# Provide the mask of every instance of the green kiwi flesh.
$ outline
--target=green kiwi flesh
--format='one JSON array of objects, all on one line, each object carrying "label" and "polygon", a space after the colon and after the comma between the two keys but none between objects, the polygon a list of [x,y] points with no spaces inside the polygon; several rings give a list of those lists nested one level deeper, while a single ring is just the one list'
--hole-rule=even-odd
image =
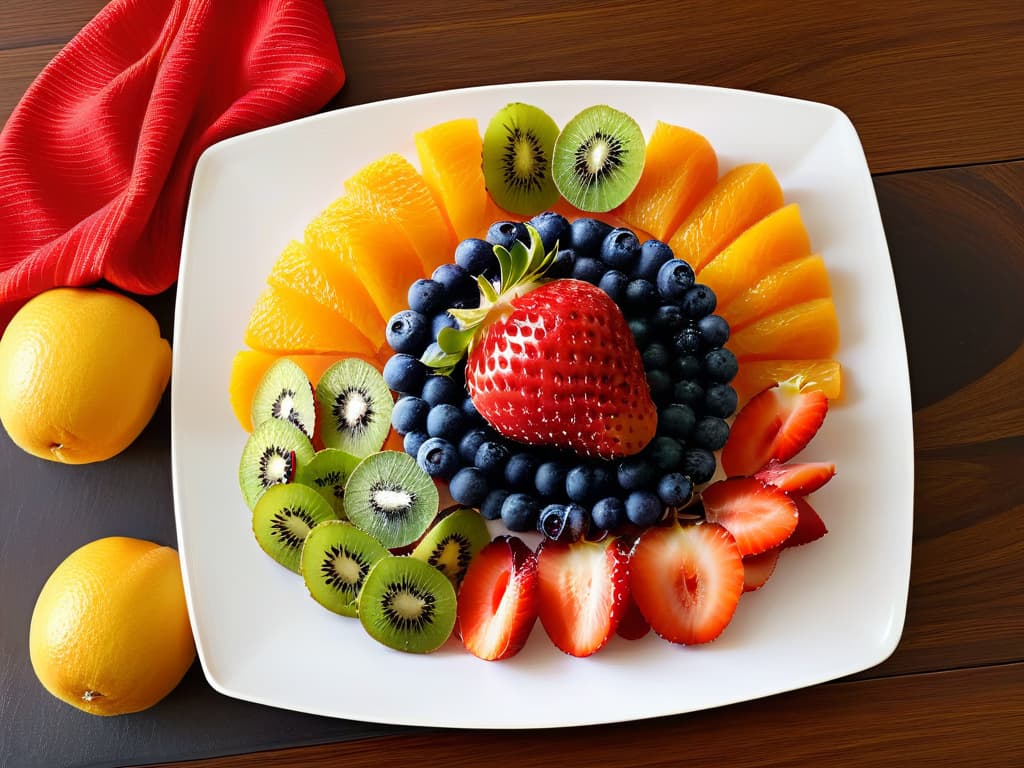
[{"label": "green kiwi flesh", "polygon": [[497,112],[490,121],[483,138],[482,168],[488,192],[499,206],[511,212],[527,216],[541,212],[556,202],[560,195],[551,174],[552,153],[559,131],[558,126],[546,112],[534,106],[521,103],[510,103]]},{"label": "green kiwi flesh", "polygon": [[315,454],[312,460],[300,467],[295,475],[295,481],[314,489],[328,501],[339,518],[344,519],[344,488],[351,473],[361,460],[339,449],[325,448]]},{"label": "green kiwi flesh", "polygon": [[400,651],[416,653],[428,653],[442,646],[454,629],[456,614],[456,592],[450,581],[439,571],[421,560],[406,556],[388,556],[376,563],[367,576],[358,599],[358,615],[363,626],[372,637],[384,645]]},{"label": "green kiwi flesh", "polygon": [[388,434],[393,403],[392,395],[379,371],[368,363],[356,357],[337,362],[325,371],[316,388],[317,421],[324,446],[339,449],[360,458],[380,450]]},{"label": "green kiwi flesh", "polygon": [[269,419],[255,428],[244,446],[239,463],[239,485],[250,511],[267,489],[273,486],[292,482],[299,467],[312,460],[315,453],[312,443],[299,428],[288,422],[278,419]]},{"label": "green kiwi flesh", "polygon": [[402,547],[417,540],[435,518],[438,512],[439,494],[433,481],[411,456],[402,452],[386,451],[367,456],[353,471],[346,486],[343,510],[350,521],[390,549]]},{"label": "green kiwi flesh", "polygon": [[463,508],[453,511],[437,521],[416,546],[410,556],[424,561],[436,568],[448,578],[458,591],[469,564],[478,552],[491,541],[491,536],[483,519],[476,510]]},{"label": "green kiwi flesh", "polygon": [[297,364],[286,358],[281,358],[268,368],[258,384],[254,394],[251,409],[251,416],[254,427],[271,418],[280,419],[292,423],[311,439],[314,435],[316,412],[313,389],[307,376]]},{"label": "green kiwi flesh", "polygon": [[641,128],[631,116],[605,105],[596,105],[581,111],[566,124],[555,143],[552,168],[553,178],[559,191],[570,204],[589,212],[604,212],[623,203],[638,183],[644,167],[646,144]]},{"label": "green kiwi flesh", "polygon": [[253,531],[261,548],[280,564],[293,571],[298,572],[303,544],[308,534],[318,523],[336,518],[330,506],[316,491],[300,484],[276,485],[268,490],[260,497],[253,511]]},{"label": "green kiwi flesh", "polygon": [[302,547],[299,570],[312,597],[327,609],[339,614],[352,617],[357,616],[357,598],[371,567],[390,554],[379,542],[349,523],[332,520],[328,520],[320,523],[310,531]]}]

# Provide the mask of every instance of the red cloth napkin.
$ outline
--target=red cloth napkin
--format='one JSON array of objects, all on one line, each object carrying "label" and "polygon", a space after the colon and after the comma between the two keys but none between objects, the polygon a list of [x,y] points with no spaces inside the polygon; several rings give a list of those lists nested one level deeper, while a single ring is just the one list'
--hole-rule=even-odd
[{"label": "red cloth napkin", "polygon": [[0,135],[0,332],[23,301],[51,287],[86,285],[103,279],[131,293],[150,294],[165,290],[176,281],[187,196],[194,166],[203,149],[221,139],[309,114],[321,108],[344,84],[345,75],[323,0],[113,0],[44,69],[17,106]]}]

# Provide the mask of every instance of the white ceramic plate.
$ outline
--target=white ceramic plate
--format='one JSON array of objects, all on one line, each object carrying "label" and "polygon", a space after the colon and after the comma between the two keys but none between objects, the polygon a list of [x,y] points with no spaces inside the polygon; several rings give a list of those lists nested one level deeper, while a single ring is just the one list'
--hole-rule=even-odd
[{"label": "white ceramic plate", "polygon": [[[749,92],[673,84],[584,81],[493,86],[423,95],[340,110],[230,139],[206,151],[197,166],[191,194],[178,289],[172,400],[173,479],[178,532],[192,622],[203,669],[213,688],[233,697],[316,714],[384,723],[477,728],[555,727],[640,719],[718,706],[824,682],[876,665],[895,649],[904,623],[911,549],[913,478],[911,401],[902,326],[890,262],[872,183],[857,134],[846,116],[830,106]],[[331,614],[309,598],[301,580],[271,561],[256,544],[236,479],[238,458],[246,437],[232,414],[227,395],[231,358],[240,349],[249,313],[280,250],[343,190],[343,181],[365,163],[395,150],[416,163],[413,133],[443,120],[471,115],[485,122],[509,101],[525,101],[545,108],[560,125],[585,106],[606,102],[634,116],[649,137],[657,119],[694,128],[712,141],[723,171],[743,162],[765,161],[775,170],[789,202],[799,202],[813,244],[828,263],[841,325],[845,395],[802,458],[835,460],[839,475],[812,499],[831,532],[813,545],[785,551],[768,586],[743,597],[734,619],[717,642],[684,648],[650,636],[631,643],[615,636],[601,653],[587,659],[568,658],[553,647],[538,624],[521,654],[501,663],[481,662],[453,641],[431,656],[401,654],[377,645],[356,622]]]}]

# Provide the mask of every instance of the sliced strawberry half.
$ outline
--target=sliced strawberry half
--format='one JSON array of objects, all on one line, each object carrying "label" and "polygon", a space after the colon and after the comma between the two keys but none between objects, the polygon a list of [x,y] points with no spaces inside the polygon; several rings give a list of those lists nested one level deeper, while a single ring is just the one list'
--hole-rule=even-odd
[{"label": "sliced strawberry half", "polygon": [[617,628],[624,612],[629,591],[628,550],[618,538],[609,537],[600,542],[580,541],[570,544],[546,540],[538,550],[539,612],[540,621],[553,643],[566,654],[579,657],[589,656],[604,646]]},{"label": "sliced strawberry half", "polygon": [[621,637],[627,640],[636,640],[645,636],[650,632],[651,626],[644,617],[631,594],[627,599],[626,606],[616,632]]},{"label": "sliced strawberry half", "polygon": [[827,532],[827,528],[819,515],[804,498],[796,496],[793,500],[796,506],[798,514],[798,523],[793,533],[784,543],[784,547],[798,546],[812,542],[824,536]]},{"label": "sliced strawberry half", "polygon": [[743,558],[744,576],[744,592],[756,591],[764,585],[774,572],[782,549],[777,547],[756,555],[750,555]]},{"label": "sliced strawberry half", "polygon": [[748,402],[737,415],[721,455],[723,469],[728,476],[752,475],[773,460],[786,462],[802,450],[817,432],[823,422],[828,410],[828,400],[821,391],[800,391],[797,380],[790,380],[763,391]]},{"label": "sliced strawberry half", "polygon": [[716,482],[703,491],[702,496],[706,520],[722,525],[733,535],[742,556],[758,554],[779,545],[791,536],[798,523],[798,512],[795,502],[785,493],[754,478],[738,477]]},{"label": "sliced strawberry half", "polygon": [[523,647],[538,616],[538,595],[537,560],[532,550],[519,538],[511,536],[499,536],[481,550],[472,561],[466,572],[458,595],[457,624],[464,646],[474,655],[487,660],[499,660],[512,656]]},{"label": "sliced strawberry half", "polygon": [[724,527],[712,523],[648,528],[637,540],[630,556],[631,590],[638,607],[656,634],[674,643],[695,644],[709,642],[718,637],[731,620],[743,590],[744,580],[743,562],[734,538]]},{"label": "sliced strawberry half", "polygon": [[819,489],[835,475],[835,464],[829,462],[783,463],[773,459],[753,476],[764,483],[775,487],[794,496],[803,496]]}]

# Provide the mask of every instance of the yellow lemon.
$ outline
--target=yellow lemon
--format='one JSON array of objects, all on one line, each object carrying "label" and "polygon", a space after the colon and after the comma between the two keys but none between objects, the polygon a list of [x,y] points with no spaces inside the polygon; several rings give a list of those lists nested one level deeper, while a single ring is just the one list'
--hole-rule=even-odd
[{"label": "yellow lemon", "polygon": [[62,288],[47,291],[29,301],[14,316],[0,340],[0,421],[16,445],[36,456],[65,463],[78,464],[108,459],[128,447],[151,419],[170,377],[171,355],[170,345],[161,337],[156,320],[146,309],[127,297],[107,290]]},{"label": "yellow lemon", "polygon": [[157,703],[178,684],[194,659],[195,650],[188,617],[177,551],[140,539],[112,537],[96,540],[75,551],[55,569],[41,591],[32,616],[30,630],[30,659],[36,674],[49,693],[76,707],[96,715],[115,715],[139,711]]}]

